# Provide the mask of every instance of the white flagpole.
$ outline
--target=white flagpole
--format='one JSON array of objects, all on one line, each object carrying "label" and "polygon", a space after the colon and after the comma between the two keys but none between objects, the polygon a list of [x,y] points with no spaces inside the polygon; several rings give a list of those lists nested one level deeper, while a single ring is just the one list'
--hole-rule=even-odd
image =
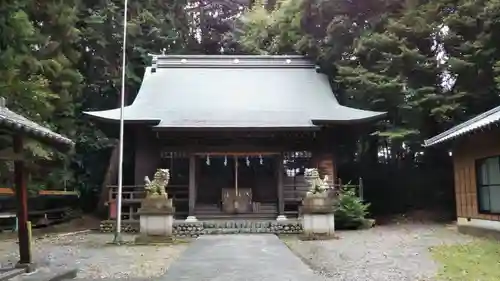
[{"label": "white flagpole", "polygon": [[125,95],[126,63],[127,24],[128,20],[127,18],[128,8],[128,0],[124,0],[123,31],[122,59],[121,91],[120,100],[121,98],[120,107],[120,126],[119,149],[119,154],[118,181],[118,188],[116,200],[116,224],[115,231],[114,242],[118,244],[122,242],[121,231],[121,214],[122,200],[123,178],[123,155],[124,133],[124,117]]}]

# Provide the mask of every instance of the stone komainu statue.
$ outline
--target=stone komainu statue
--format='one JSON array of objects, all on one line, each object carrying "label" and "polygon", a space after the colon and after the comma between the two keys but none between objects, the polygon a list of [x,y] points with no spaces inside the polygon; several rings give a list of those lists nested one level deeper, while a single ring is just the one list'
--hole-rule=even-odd
[{"label": "stone komainu statue", "polygon": [[158,169],[155,173],[152,182],[147,175],[145,178],[145,185],[146,197],[167,197],[166,187],[169,183],[170,177],[169,169]]},{"label": "stone komainu statue", "polygon": [[309,182],[310,186],[308,193],[308,195],[311,194],[319,194],[327,192],[330,188],[328,184],[328,176],[325,175],[324,179],[321,179],[319,171],[315,168],[310,168],[312,169],[306,169],[304,175],[307,181]]}]

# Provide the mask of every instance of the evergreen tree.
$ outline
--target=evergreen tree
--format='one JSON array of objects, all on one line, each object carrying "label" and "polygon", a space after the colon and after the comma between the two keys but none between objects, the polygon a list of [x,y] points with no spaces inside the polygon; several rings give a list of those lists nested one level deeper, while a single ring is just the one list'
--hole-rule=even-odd
[{"label": "evergreen tree", "polygon": [[[47,88],[54,97],[50,102],[54,109],[51,116],[44,120],[50,124],[52,129],[74,140],[79,134],[77,123],[76,114],[80,108],[78,102],[81,95],[81,83],[83,78],[76,66],[81,58],[78,46],[80,39],[80,32],[77,28],[79,3],[75,1],[52,1],[31,1],[27,9],[30,18],[39,31],[39,45],[34,54],[40,62],[40,71],[48,81]],[[68,153],[52,153],[51,161],[58,160],[52,165],[47,165],[51,168],[40,171],[47,174],[39,175],[40,185],[59,189],[68,187],[75,182],[73,174],[69,168],[74,156],[74,152]]]},{"label": "evergreen tree", "polygon": [[[0,91],[7,100],[9,108],[49,128],[55,128],[49,121],[55,110],[53,102],[58,97],[50,88],[51,81],[45,74],[45,65],[38,55],[44,44],[43,36],[38,25],[31,19],[30,10],[31,1],[11,1],[0,4],[0,42]],[[52,156],[50,152],[34,141],[29,141],[27,145],[30,153],[26,155],[49,159]],[[2,181],[9,181],[12,171],[10,162],[1,162],[0,175],[2,175]],[[0,147],[4,149],[12,146],[10,137],[3,138]]]},{"label": "evergreen tree", "polygon": [[443,19],[443,24],[448,29],[443,39],[443,44],[447,59],[447,68],[453,83],[450,91],[457,95],[462,95],[462,111],[457,114],[455,122],[462,121],[487,110],[500,103],[498,92],[499,72],[498,63],[500,56],[498,45],[500,34],[500,1],[495,0],[469,1],[445,1],[436,7]]},{"label": "evergreen tree", "polygon": [[262,1],[256,1],[253,7],[246,13],[242,15],[235,25],[236,27],[229,36],[240,44],[243,50],[248,53],[259,54],[295,54],[303,52],[300,45],[305,35],[301,27],[301,23],[304,16],[303,12],[304,4],[303,0],[285,0],[280,2],[272,9],[265,6]]},{"label": "evergreen tree", "polygon": [[48,125],[45,121],[52,115],[53,109],[51,102],[56,97],[46,86],[50,83],[42,74],[42,66],[40,62],[34,54],[41,44],[40,33],[38,29],[31,20],[27,12],[30,1],[10,1],[7,3],[3,2],[0,6],[0,13],[3,15],[0,18],[0,91],[7,100],[10,108],[30,118],[35,121]]}]

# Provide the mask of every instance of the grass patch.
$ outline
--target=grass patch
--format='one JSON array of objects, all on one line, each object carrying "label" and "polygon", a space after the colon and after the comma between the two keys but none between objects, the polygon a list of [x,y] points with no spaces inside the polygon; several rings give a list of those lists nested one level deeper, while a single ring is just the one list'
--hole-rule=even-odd
[{"label": "grass patch", "polygon": [[479,239],[467,244],[451,245],[444,245],[431,248],[431,252],[436,261],[440,262],[441,268],[437,276],[439,280],[482,281],[496,281],[500,280],[500,242],[493,240]]}]

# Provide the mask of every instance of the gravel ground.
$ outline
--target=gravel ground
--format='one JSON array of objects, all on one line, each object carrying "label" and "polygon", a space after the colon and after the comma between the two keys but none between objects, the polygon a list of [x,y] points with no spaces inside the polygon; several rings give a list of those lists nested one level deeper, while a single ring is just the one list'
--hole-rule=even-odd
[{"label": "gravel ground", "polygon": [[[60,236],[53,235],[40,239],[35,239],[33,247],[34,262],[44,271],[50,268],[79,268],[78,279],[97,280],[106,278],[114,280],[128,278],[138,279],[153,278],[164,274],[170,265],[187,247],[186,243],[164,246],[139,246],[129,245],[117,246],[108,244],[114,237],[110,234],[87,233],[74,235]],[[18,261],[18,246],[15,240],[0,241],[0,265],[7,266]],[[133,236],[125,235],[124,240],[133,241]]]},{"label": "gravel ground", "polygon": [[301,241],[291,238],[285,238],[286,244],[300,257],[315,270],[329,280],[344,281],[431,281],[437,272],[439,266],[433,261],[429,251],[429,247],[445,244],[465,243],[470,242],[473,238],[458,233],[453,226],[430,224],[408,224],[404,225],[379,226],[369,230],[353,231],[338,231],[339,240],[317,241]]}]

